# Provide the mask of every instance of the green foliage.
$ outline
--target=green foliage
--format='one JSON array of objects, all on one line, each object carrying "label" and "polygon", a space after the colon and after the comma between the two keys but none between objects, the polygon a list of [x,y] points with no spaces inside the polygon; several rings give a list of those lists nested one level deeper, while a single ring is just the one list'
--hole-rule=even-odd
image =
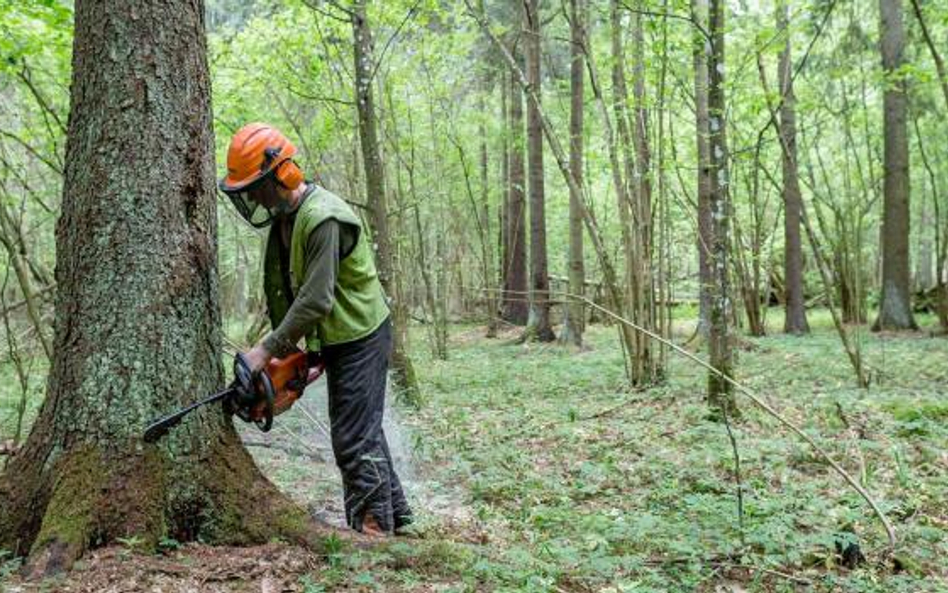
[{"label": "green foliage", "polygon": [[[900,425],[917,417],[889,411],[914,409],[919,397],[938,399],[944,342],[925,338],[861,337],[868,361],[886,377],[884,385],[865,392],[853,387],[824,312],[811,315],[816,334],[804,340],[781,336],[757,339],[741,359],[742,379],[809,432],[821,434],[823,444],[854,473],[857,457],[865,467],[866,486],[883,501],[897,525],[906,559],[899,571],[871,565],[850,573],[840,566],[835,542],[853,536],[872,561],[884,552],[885,535],[864,503],[794,436],[775,429],[771,420],[748,407],[746,418],[735,427],[744,468],[745,542],[738,535],[732,465],[727,438],[720,426],[705,421],[701,385],[704,373],[684,361],[673,359],[668,384],[641,394],[623,390],[624,373],[612,329],[593,327],[588,335],[591,351],[580,352],[554,347],[519,346],[476,338],[479,328],[461,328],[451,341],[457,355],[447,362],[427,359],[418,362],[432,403],[409,420],[425,436],[423,454],[448,475],[439,479],[464,482],[470,492],[470,506],[492,540],[465,572],[485,587],[524,591],[564,588],[575,580],[595,589],[608,586],[638,590],[693,590],[711,586],[725,565],[747,577],[747,590],[792,590],[792,586],[758,569],[765,568],[811,580],[819,589],[915,591],[928,578],[945,579],[938,557],[948,551],[945,533],[927,525],[944,519],[948,509],[937,493],[948,484],[926,451],[948,445],[945,427],[923,434],[902,434]],[[840,420],[839,404],[846,420],[865,435],[855,440]],[[920,416],[941,418],[942,410],[922,404]]]},{"label": "green foliage", "polygon": [[13,556],[13,553],[7,550],[0,550],[0,584],[2,584],[3,580],[12,575],[19,569],[22,563],[22,558]]},{"label": "green foliage", "polygon": [[159,539],[158,544],[158,550],[163,553],[167,553],[172,552],[179,550],[182,546],[181,542],[172,537],[164,536]]}]

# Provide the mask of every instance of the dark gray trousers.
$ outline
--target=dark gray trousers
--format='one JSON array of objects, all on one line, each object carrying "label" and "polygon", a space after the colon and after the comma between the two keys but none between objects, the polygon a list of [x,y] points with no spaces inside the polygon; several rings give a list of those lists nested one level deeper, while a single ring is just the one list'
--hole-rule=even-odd
[{"label": "dark gray trousers", "polygon": [[400,482],[392,465],[392,459],[382,426],[388,365],[392,346],[391,323],[387,319],[377,330],[364,338],[348,343],[324,347],[322,351],[327,364],[328,397],[332,444],[335,460],[342,474],[347,523],[353,528],[361,531],[364,518],[370,512],[383,530],[390,531],[410,521],[411,513]]}]

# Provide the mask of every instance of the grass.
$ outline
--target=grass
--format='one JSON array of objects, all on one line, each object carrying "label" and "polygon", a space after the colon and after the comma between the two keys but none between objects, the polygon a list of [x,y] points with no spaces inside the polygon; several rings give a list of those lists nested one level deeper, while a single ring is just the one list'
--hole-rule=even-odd
[{"label": "grass", "polygon": [[[416,360],[429,405],[409,419],[420,439],[422,456],[449,481],[466,484],[480,528],[490,535],[490,543],[469,571],[492,588],[516,590],[710,590],[726,580],[739,580],[751,590],[791,590],[801,584],[775,573],[788,574],[826,590],[916,591],[948,586],[942,560],[946,552],[948,444],[943,393],[948,377],[948,342],[939,337],[860,334],[860,341],[876,381],[868,390],[857,389],[826,314],[812,315],[814,334],[806,339],[779,335],[749,340],[739,356],[739,378],[820,441],[882,504],[899,533],[898,562],[885,557],[885,533],[862,500],[802,443],[743,400],[739,400],[746,417],[735,429],[742,459],[745,505],[743,543],[738,525],[731,449],[722,425],[708,421],[703,395],[705,373],[687,360],[671,357],[667,383],[647,391],[629,393],[613,329],[593,326],[587,335],[588,350],[484,340],[481,328],[454,328],[450,361]],[[835,543],[855,539],[870,561],[854,571],[841,567]]]},{"label": "grass", "polygon": [[[325,568],[302,577],[302,590],[693,591],[935,591],[948,589],[948,467],[947,340],[923,334],[872,334],[862,329],[857,334],[874,380],[869,389],[858,389],[827,314],[811,311],[812,336],[800,338],[780,335],[777,310],[768,319],[772,336],[742,339],[736,377],[820,442],[881,503],[900,536],[897,550],[887,551],[884,531],[863,500],[800,441],[738,395],[745,418],[734,426],[743,469],[744,529],[739,528],[731,448],[723,425],[710,421],[703,398],[706,375],[697,365],[671,354],[666,383],[637,393],[628,390],[614,327],[590,326],[583,351],[558,345],[516,344],[509,338],[485,340],[482,326],[452,326],[449,361],[429,357],[421,330],[413,334],[415,362],[427,403],[420,411],[402,410],[425,481],[459,488],[465,520],[447,521],[429,512],[425,540],[401,540],[377,550],[338,556]],[[836,547],[856,542],[868,561],[853,569],[843,566]],[[288,488],[305,488],[306,475],[290,470],[274,477]],[[685,311],[676,323],[676,341],[684,341],[693,325]],[[425,516],[426,499],[412,503]],[[0,411],[7,405],[0,390]]]}]

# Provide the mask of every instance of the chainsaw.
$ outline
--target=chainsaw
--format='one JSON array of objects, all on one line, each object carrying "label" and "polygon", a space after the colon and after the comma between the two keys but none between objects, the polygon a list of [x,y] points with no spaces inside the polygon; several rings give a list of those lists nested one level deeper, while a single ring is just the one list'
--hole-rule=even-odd
[{"label": "chainsaw", "polygon": [[235,415],[246,423],[253,422],[262,432],[268,432],[272,427],[274,417],[288,410],[303,394],[306,387],[320,377],[325,369],[325,363],[319,354],[297,351],[283,358],[272,359],[263,370],[257,373],[252,372],[243,354],[237,353],[234,362],[234,379],[228,387],[155,421],[148,426],[144,434],[144,442],[155,443],[187,415],[198,408],[221,400],[225,413]]}]

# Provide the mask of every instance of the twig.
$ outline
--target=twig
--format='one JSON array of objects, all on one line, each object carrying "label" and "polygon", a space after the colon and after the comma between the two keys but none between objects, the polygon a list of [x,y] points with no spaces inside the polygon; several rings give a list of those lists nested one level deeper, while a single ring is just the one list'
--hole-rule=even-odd
[{"label": "twig", "polygon": [[331,436],[328,429],[326,428],[324,424],[312,415],[310,413],[304,406],[300,405],[299,408],[304,415],[320,430],[327,439],[331,442]]},{"label": "twig", "polygon": [[325,457],[318,451],[309,451],[280,444],[264,441],[252,441],[244,440],[243,444],[248,447],[256,447],[279,450],[294,455],[307,457],[314,461],[321,462],[325,462]]},{"label": "twig", "polygon": [[9,131],[0,129],[0,135],[8,138],[16,142],[20,145],[32,155],[51,169],[60,176],[64,175],[62,167],[50,160],[35,148],[17,135]]},{"label": "twig", "polygon": [[734,475],[737,488],[737,505],[739,534],[742,547],[746,545],[744,522],[743,485],[741,467],[741,462],[736,439],[731,428],[728,411],[729,405],[725,402],[720,408],[732,449],[734,460]]}]

